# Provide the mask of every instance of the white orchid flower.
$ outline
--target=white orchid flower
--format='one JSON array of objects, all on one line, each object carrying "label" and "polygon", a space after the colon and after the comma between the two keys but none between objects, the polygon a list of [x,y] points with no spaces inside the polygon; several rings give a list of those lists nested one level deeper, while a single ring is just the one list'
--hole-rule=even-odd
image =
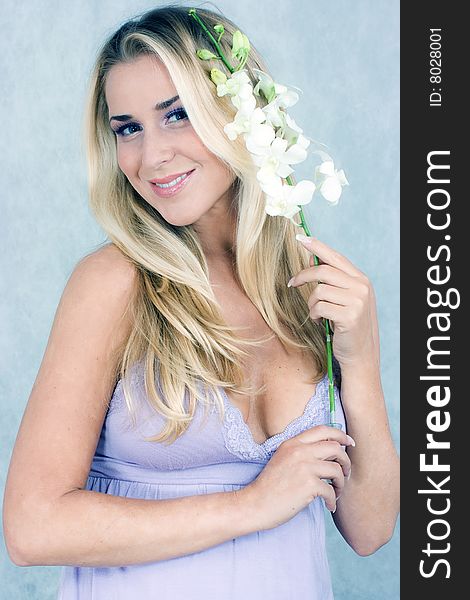
[{"label": "white orchid flower", "polygon": [[271,216],[282,216],[289,219],[292,223],[297,224],[292,217],[300,211],[300,206],[292,205],[285,201],[277,199],[272,201],[268,198],[265,208],[267,214]]},{"label": "white orchid flower", "polygon": [[[292,148],[296,148],[297,152],[300,152],[300,149],[303,149],[305,152],[305,158],[301,159],[302,160],[298,162],[304,161],[307,155],[306,149],[309,147],[310,143],[310,139],[309,141],[304,135],[300,133],[297,138],[296,142],[290,146],[289,150]],[[286,141],[288,141],[287,138]]]},{"label": "white orchid flower", "polygon": [[268,122],[275,128],[279,128],[281,129],[285,127],[285,114],[279,107],[279,106],[275,99],[274,101],[263,107],[262,109],[266,116]]},{"label": "white orchid flower", "polygon": [[[283,126],[281,127],[280,132],[281,136],[288,141],[289,145],[297,143],[300,137],[300,143],[306,143],[305,148],[307,148],[310,143],[308,139],[303,136],[303,140],[300,136],[304,132],[287,113],[284,113],[285,117]],[[305,142],[302,141],[305,140]]]},{"label": "white orchid flower", "polygon": [[[234,106],[240,111],[246,113],[250,113],[254,111],[257,107],[256,99],[252,92],[252,87],[249,94],[244,89],[241,94],[237,94],[231,97],[231,101]],[[257,110],[261,110],[259,106]]]},{"label": "white orchid flower", "polygon": [[[288,96],[287,93],[277,97],[270,103],[263,107],[263,111],[266,113],[267,119],[273,126],[273,127],[278,128],[282,131],[286,128],[286,117],[288,116],[284,109],[284,108],[293,104],[297,101],[289,103],[287,100]],[[293,92],[297,98],[298,100],[298,96]]]},{"label": "white orchid flower", "polygon": [[300,206],[309,203],[315,190],[315,184],[307,180],[303,180],[294,186],[283,184],[280,178],[273,178],[269,185],[264,186],[266,195],[266,205],[265,209],[267,213],[272,216],[283,216],[289,219],[297,225],[292,217],[300,210]]},{"label": "white orchid flower", "polygon": [[247,135],[246,140],[246,145],[249,151],[254,155],[253,159],[260,168],[257,176],[260,181],[264,181],[275,175],[284,178],[291,174],[293,170],[289,165],[302,162],[308,156],[305,147],[301,144],[295,144],[287,149],[288,145],[287,140],[275,137],[270,145],[266,147],[259,144],[257,139],[251,135]]},{"label": "white orchid flower", "polygon": [[269,183],[273,177],[279,178],[277,177],[286,178],[295,171],[287,164],[281,163],[279,159],[272,155],[268,156],[252,156],[253,160],[258,167],[260,167],[257,173],[257,178],[261,185],[262,186]]},{"label": "white orchid flower", "polygon": [[233,73],[225,82],[217,85],[217,93],[219,97],[229,94],[231,96],[239,96],[242,98],[247,98],[252,95],[253,91],[251,81],[245,69]]},{"label": "white orchid flower", "polygon": [[258,78],[258,83],[254,89],[254,94],[259,96],[261,91],[269,104],[275,97],[278,90],[280,93],[279,86],[276,91],[276,85],[272,78],[266,73],[262,71],[257,69],[253,69],[253,71]]},{"label": "white orchid flower", "polygon": [[[249,144],[248,140],[251,140],[251,144],[255,145],[261,154],[268,151],[268,149],[275,138],[275,133],[273,129],[269,124],[252,122],[252,126],[249,132],[244,134],[245,144],[248,150],[249,148]],[[257,164],[255,160],[257,156],[251,152],[252,160]]]},{"label": "white orchid flower", "polygon": [[262,125],[265,120],[265,116],[262,110],[259,107],[254,110],[246,110],[240,109],[235,116],[234,121],[224,126],[224,131],[231,141],[235,140],[241,133],[250,133],[256,136],[261,141],[265,141],[268,145],[272,140],[274,133],[269,125]]},{"label": "white orchid flower", "polygon": [[257,176],[261,189],[268,195],[274,197],[280,195],[280,185],[282,185],[283,178],[271,172],[266,172],[266,177],[261,177],[258,171]]},{"label": "white orchid flower", "polygon": [[[254,94],[259,96],[260,89],[263,94],[269,103],[272,103],[275,99],[279,107],[288,108],[286,107],[293,106],[299,99],[299,95],[293,91],[293,86],[290,86],[292,89],[285,85],[274,82],[270,75],[258,69],[253,69],[253,71],[259,80],[258,84],[254,87]],[[300,88],[294,88],[301,92]]]},{"label": "white orchid flower", "polygon": [[[225,82],[222,77],[213,77],[217,82],[217,92],[219,96],[230,95],[232,103],[238,110],[233,122],[227,124],[223,129],[232,142],[242,133],[253,161],[258,167],[257,178],[268,199],[269,214],[282,214],[290,218],[300,210],[297,206],[310,201],[314,191],[317,187],[325,199],[332,204],[336,204],[341,196],[343,185],[349,185],[343,170],[335,170],[333,162],[327,154],[323,153],[323,163],[316,168],[314,182],[303,181],[301,187],[284,185],[280,182],[294,172],[290,165],[301,163],[307,158],[307,151],[310,141],[303,135],[303,131],[287,113],[285,109],[295,104],[300,97],[296,92],[281,84],[277,83],[266,73],[257,69],[253,69],[259,81],[254,90],[247,70],[235,71]],[[262,108],[258,107],[255,96],[260,96],[261,92],[269,102]],[[306,201],[301,200],[308,197]]]},{"label": "white orchid flower", "polygon": [[321,193],[326,200],[332,204],[337,204],[341,195],[343,186],[349,185],[343,170],[335,170],[333,160],[325,160],[322,164],[316,167],[315,174],[315,181]]},{"label": "white orchid flower", "polygon": [[282,86],[282,91],[277,95],[276,101],[279,107],[283,108],[287,108],[294,105],[298,102],[299,98],[299,94],[296,92],[290,89],[286,86]]},{"label": "white orchid flower", "polygon": [[263,109],[267,116],[267,121],[271,123],[273,127],[278,128],[280,127],[285,128],[285,114],[282,108],[286,108],[295,104],[299,98],[298,94],[284,85],[277,83],[266,73],[258,69],[252,69],[259,80],[252,92],[259,97],[261,92],[269,103]]}]

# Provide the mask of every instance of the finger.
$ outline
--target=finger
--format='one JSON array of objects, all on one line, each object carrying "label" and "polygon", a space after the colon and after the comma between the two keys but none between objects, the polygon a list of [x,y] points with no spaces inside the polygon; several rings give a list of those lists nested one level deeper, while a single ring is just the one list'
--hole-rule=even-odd
[{"label": "finger", "polygon": [[318,486],[319,484],[319,489],[318,496],[322,497],[325,501],[326,508],[333,513],[336,509],[336,494],[335,490],[332,485],[320,480]]},{"label": "finger", "polygon": [[351,460],[341,445],[338,442],[329,441],[325,442],[318,442],[312,445],[312,453],[316,459],[331,461],[338,463],[341,467],[345,477],[349,477],[351,469]]},{"label": "finger", "polygon": [[347,322],[349,311],[349,307],[338,305],[324,301],[316,301],[313,305],[309,312],[309,316],[314,320],[321,318],[329,319],[330,321],[334,321],[335,327],[339,324],[343,324]]},{"label": "finger", "polygon": [[321,285],[317,285],[308,299],[308,306],[310,310],[317,301],[325,301],[342,306],[346,306],[351,303],[351,294],[350,290],[335,287],[328,284],[322,283]]},{"label": "finger", "polygon": [[296,237],[305,248],[314,254],[325,263],[344,271],[352,276],[358,276],[362,275],[362,272],[354,266],[352,262],[344,256],[323,242],[311,236],[309,237],[299,234]]},{"label": "finger", "polygon": [[344,446],[355,446],[355,441],[345,432],[337,428],[326,425],[317,425],[302,432],[291,438],[291,440],[297,440],[304,443],[318,442],[331,440],[335,441]]},{"label": "finger", "polygon": [[315,466],[315,472],[320,479],[334,488],[336,499],[340,496],[344,488],[345,480],[344,474],[340,466],[336,462],[326,461],[319,461]]},{"label": "finger", "polygon": [[354,280],[346,273],[330,265],[322,264],[304,269],[295,275],[290,281],[290,286],[295,287],[308,282],[320,282],[324,285],[326,283],[341,288],[350,289],[354,284]]}]

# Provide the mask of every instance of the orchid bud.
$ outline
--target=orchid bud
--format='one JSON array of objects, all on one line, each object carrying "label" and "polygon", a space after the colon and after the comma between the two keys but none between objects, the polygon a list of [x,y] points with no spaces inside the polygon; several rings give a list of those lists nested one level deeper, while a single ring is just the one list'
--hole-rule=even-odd
[{"label": "orchid bud", "polygon": [[196,53],[199,58],[203,60],[217,59],[218,57],[210,51],[206,49],[198,49]]},{"label": "orchid bud", "polygon": [[211,69],[210,74],[211,79],[216,85],[220,85],[226,83],[227,79],[226,75],[223,72],[216,68],[212,68],[214,69]]},{"label": "orchid bud", "polygon": [[241,32],[242,31],[236,30],[233,35],[232,52],[232,57],[241,59],[248,55],[250,48],[250,44],[248,39],[246,35]]},{"label": "orchid bud", "polygon": [[238,55],[240,49],[243,48],[244,42],[243,38],[243,34],[238,30],[237,30],[233,33],[232,50],[232,56],[235,57]]}]

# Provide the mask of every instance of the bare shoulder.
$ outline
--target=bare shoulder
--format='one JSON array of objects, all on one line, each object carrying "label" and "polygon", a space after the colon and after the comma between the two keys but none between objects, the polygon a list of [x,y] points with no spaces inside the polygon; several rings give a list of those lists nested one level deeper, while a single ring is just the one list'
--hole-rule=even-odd
[{"label": "bare shoulder", "polygon": [[76,278],[83,276],[92,284],[94,277],[104,277],[108,283],[114,283],[118,292],[126,290],[130,291],[134,288],[137,272],[135,265],[131,261],[114,243],[109,243],[84,256],[76,265],[74,272]]},{"label": "bare shoulder", "polygon": [[64,494],[71,490],[84,487],[115,382],[116,368],[122,350],[133,328],[129,308],[136,282],[136,268],[116,246],[109,244],[80,259],[68,279],[58,305],[42,360],[24,412],[13,451],[6,486],[4,506],[6,541],[18,539],[18,532],[23,532],[30,514],[40,516],[42,510],[48,510]]},{"label": "bare shoulder", "polygon": [[79,328],[84,332],[91,327],[90,336],[96,339],[99,348],[101,343],[107,343],[109,350],[122,344],[130,329],[131,324],[129,320],[128,308],[132,300],[137,280],[137,269],[130,259],[113,244],[107,244],[89,253],[79,260],[72,272],[64,289],[56,314],[52,334],[59,322],[69,324],[71,335],[79,336]]}]

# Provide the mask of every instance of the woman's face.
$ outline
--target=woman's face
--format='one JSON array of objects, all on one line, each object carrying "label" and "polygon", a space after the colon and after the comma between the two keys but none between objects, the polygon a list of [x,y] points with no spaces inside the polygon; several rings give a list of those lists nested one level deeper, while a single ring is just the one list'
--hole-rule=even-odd
[{"label": "woman's face", "polygon": [[[111,127],[116,134],[118,165],[136,191],[161,214],[166,221],[177,226],[193,224],[210,211],[222,214],[228,209],[230,201],[229,189],[235,178],[223,163],[204,146],[191,125],[166,68],[157,58],[143,55],[131,63],[119,63],[111,68],[106,79],[105,92]],[[162,188],[155,180],[163,180],[166,185]],[[174,180],[183,174],[183,179],[175,184]]]}]

